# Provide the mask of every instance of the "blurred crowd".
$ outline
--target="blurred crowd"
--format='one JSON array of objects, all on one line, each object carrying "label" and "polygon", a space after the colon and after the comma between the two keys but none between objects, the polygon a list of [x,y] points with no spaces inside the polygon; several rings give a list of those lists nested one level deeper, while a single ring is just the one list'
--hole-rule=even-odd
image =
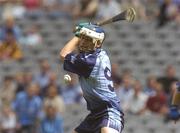
[{"label": "blurred crowd", "polygon": [[3,78],[0,89],[1,93],[0,94],[0,129],[1,133],[16,133],[14,132],[23,133],[63,133],[63,122],[62,117],[66,109],[66,105],[75,104],[84,104],[85,102],[82,97],[82,93],[79,85],[77,81],[77,77],[71,73],[72,80],[67,84],[63,85],[59,84],[57,79],[57,75],[52,69],[50,65],[46,59],[42,59],[39,64],[39,73],[34,74],[34,75],[30,72],[21,72],[14,75],[8,75]]},{"label": "blurred crowd", "polygon": [[113,78],[112,76],[114,82],[115,90],[119,99],[120,99],[120,103],[123,110],[127,113],[133,114],[136,115],[145,115],[151,113],[155,113],[161,115],[165,117],[165,120],[168,120],[168,116],[169,108],[171,101],[172,95],[176,89],[176,85],[174,84],[178,81],[178,77],[176,75],[176,70],[172,65],[168,65],[161,76],[151,75],[147,75],[146,83],[141,83],[143,82],[138,79],[134,78],[134,75],[133,75],[131,70],[125,70],[121,75],[117,74],[118,72],[119,71],[114,68],[117,68],[115,63],[113,67],[114,69],[113,74]]},{"label": "blurred crowd", "polygon": [[[23,52],[20,46],[22,45],[35,46],[43,44],[43,38],[38,30],[37,26],[33,25],[23,33],[21,28],[17,25],[16,20],[23,19],[29,17],[35,20],[38,17],[48,17],[53,19],[60,18],[73,20],[82,19],[80,18],[100,19],[107,18],[129,7],[135,7],[137,14],[137,19],[144,21],[155,21],[158,28],[166,25],[169,21],[173,21],[178,24],[180,21],[180,0],[0,0],[0,18],[3,20],[0,29],[0,61],[9,59],[20,60],[23,58]],[[63,133],[63,115],[66,109],[66,105],[75,104],[86,104],[79,84],[76,75],[70,74],[72,78],[71,82],[67,84],[59,84],[57,73],[54,72],[47,59],[42,59],[39,63],[39,73],[34,74],[30,72],[20,72],[15,75],[6,75],[3,79],[0,85],[0,132],[5,133],[57,133]],[[175,83],[178,79],[175,68],[171,65],[167,66],[161,77],[154,75],[148,75],[145,84],[134,78],[133,72],[129,70],[120,71],[118,65],[114,64],[112,66],[112,74],[116,93],[121,102],[121,106],[125,113],[128,113],[136,115],[145,115],[151,113],[155,113],[164,116],[168,121],[168,114],[171,97],[175,89]]]},{"label": "blurred crowd", "polygon": [[[70,73],[72,80],[68,83],[60,84],[57,78],[57,74],[53,70],[51,66],[46,59],[42,59],[39,64],[39,73],[33,74],[30,72],[21,72],[14,75],[8,75],[3,78],[0,89],[0,129],[2,133],[16,133],[14,132],[23,133],[63,133],[63,116],[66,110],[66,105],[79,104],[86,106],[86,103],[83,97],[82,91],[77,79],[76,75]],[[114,88],[118,98],[120,101],[120,105],[126,114],[138,115],[158,114],[164,118],[165,122],[168,122],[169,107],[172,95],[176,88],[175,84],[178,80],[178,77],[176,77],[176,70],[171,64],[166,68],[160,77],[153,75],[149,75],[146,80],[146,83],[143,83],[135,78],[131,70],[126,70],[120,71],[118,66],[114,63],[112,66],[112,77],[114,84]]]}]

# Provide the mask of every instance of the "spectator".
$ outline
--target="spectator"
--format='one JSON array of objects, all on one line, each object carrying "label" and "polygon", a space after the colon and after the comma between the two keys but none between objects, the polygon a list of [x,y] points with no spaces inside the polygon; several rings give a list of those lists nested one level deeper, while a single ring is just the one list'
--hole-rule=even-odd
[{"label": "spectator", "polygon": [[56,108],[58,113],[63,114],[65,110],[65,107],[64,102],[61,96],[58,95],[58,91],[56,87],[56,86],[51,85],[51,87],[50,85],[47,91],[47,97],[45,97],[44,101],[44,105],[46,105],[48,103],[53,103]]},{"label": "spectator", "polygon": [[63,89],[62,94],[65,104],[70,104],[79,103],[80,100],[81,102],[82,96],[81,89],[79,84],[77,83],[76,78],[74,74],[71,74],[71,79],[72,79],[70,83],[66,84],[65,88]]},{"label": "spectator", "polygon": [[[121,88],[122,82],[122,80],[120,76],[114,76],[113,78],[112,76],[114,88],[115,92],[117,95],[120,100],[119,96],[120,94],[119,93]],[[120,102],[120,104],[121,104],[121,103]]]},{"label": "spectator", "polygon": [[10,17],[6,18],[6,19],[3,25],[0,29],[0,40],[1,42],[6,40],[10,30],[12,33],[12,37],[13,35],[16,42],[20,42],[20,40],[22,36],[21,37],[21,32],[20,28],[16,25],[13,17]]},{"label": "spectator", "polygon": [[178,25],[179,23],[180,25],[180,0],[172,0],[172,4],[173,3],[171,8],[170,11],[171,13],[170,14],[172,15],[172,19],[176,21]]},{"label": "spectator", "polygon": [[41,10],[42,4],[42,0],[23,0],[23,4],[27,11],[26,14],[27,12],[26,16],[33,18],[37,18],[43,15],[42,11]]},{"label": "spectator", "polygon": [[113,82],[115,82],[116,83],[118,79],[120,83],[121,81],[122,83],[121,75],[119,73],[119,67],[117,63],[113,63],[111,67],[112,78]]},{"label": "spectator", "polygon": [[33,81],[33,74],[30,72],[24,72],[23,76],[24,80],[23,78],[24,82],[24,86],[26,87],[32,83]]},{"label": "spectator", "polygon": [[55,86],[58,90],[58,94],[62,94],[62,88],[57,82],[57,74],[54,72],[50,72],[49,75],[49,82],[47,86],[43,89],[45,91],[43,92],[45,96],[47,94],[47,90],[49,87],[50,86]]},{"label": "spectator", "polygon": [[[25,89],[29,86],[29,85],[33,83],[33,74],[30,72],[25,72],[23,75],[24,80],[24,84],[23,82]],[[40,97],[40,89],[39,84],[36,84],[36,95],[39,95]]]},{"label": "spectator", "polygon": [[[180,2],[180,0],[171,0],[169,1],[173,4],[176,4],[179,8]],[[160,4],[164,3],[165,0],[158,0],[159,5]]]},{"label": "spectator", "polygon": [[156,95],[152,96],[149,97],[146,104],[146,110],[151,111],[149,112],[156,113],[162,115],[166,115],[168,113],[167,102],[167,98],[164,92],[163,91],[162,85],[159,83],[156,85]]},{"label": "spectator", "polygon": [[164,0],[160,5],[159,9],[160,8],[158,17],[157,18],[158,24],[157,22],[157,27],[161,27],[167,24],[167,22],[169,22],[171,20],[175,19],[177,15],[178,11],[178,10],[176,5],[172,3],[172,0]]},{"label": "spectator", "polygon": [[80,0],[79,4],[77,5],[72,13],[73,13],[73,16],[75,19],[81,17],[88,17],[90,18],[95,17],[97,11],[98,5],[98,0]]},{"label": "spectator", "polygon": [[16,41],[13,35],[13,31],[12,30],[8,30],[10,31],[7,31],[5,40],[4,40],[0,46],[0,60],[12,59],[17,60],[22,59],[22,52],[20,48],[18,43]]},{"label": "spectator", "polygon": [[[118,14],[121,10],[120,7],[119,2],[118,4],[116,0],[100,0],[99,4],[98,7],[99,5],[97,12],[97,17],[102,19],[106,19]],[[105,9],[107,10],[104,10]]]},{"label": "spectator", "polygon": [[49,16],[47,17],[53,18],[57,18],[61,16],[59,15],[61,15],[59,11],[60,5],[59,0],[42,0],[43,2],[42,1],[43,5],[44,11],[46,11],[46,14]]},{"label": "spectator", "polygon": [[157,80],[155,76],[150,75],[150,77],[149,75],[146,81],[146,86],[144,90],[145,94],[149,96],[154,96],[156,94],[156,90],[155,89],[157,84]]},{"label": "spectator", "polygon": [[32,10],[36,10],[37,8],[37,10],[41,8],[42,0],[23,0],[24,4],[24,5],[27,9],[28,11]]},{"label": "spectator", "polygon": [[21,19],[24,18],[25,13],[26,11],[23,5],[22,4],[21,0],[7,0],[5,4],[4,2],[3,8],[4,7],[2,11],[2,16],[4,19],[10,16],[12,16],[17,19]]},{"label": "spectator", "polygon": [[48,60],[44,59],[41,60],[39,66],[40,64],[40,74],[39,72],[36,76],[35,74],[35,82],[39,84],[42,92],[43,90],[49,83],[50,77],[49,78],[50,70],[50,66],[48,62]]},{"label": "spectator", "polygon": [[172,104],[172,100],[173,96],[175,93],[177,86],[177,82],[173,82],[170,87],[170,92],[168,96],[167,94],[168,102],[168,106],[171,106]]},{"label": "spectator", "polygon": [[129,101],[129,105],[128,112],[136,115],[140,115],[142,111],[146,105],[146,104],[148,97],[145,93],[144,94],[142,90],[142,86],[140,82],[141,81],[136,81],[133,87],[134,89],[133,94]]},{"label": "spectator", "polygon": [[10,76],[5,76],[3,81],[3,85],[0,90],[1,91],[0,96],[0,98],[2,102],[3,107],[5,105],[10,105],[13,100],[14,100],[15,96],[15,93],[16,89],[15,91],[16,87],[15,84],[13,82],[13,78]]},{"label": "spectator", "polygon": [[59,0],[42,0],[43,6],[46,10],[50,11],[53,10],[58,9],[60,5],[59,4]]},{"label": "spectator", "polygon": [[118,93],[121,87],[122,81],[121,77],[116,77],[113,79],[113,83],[115,90],[115,91],[117,94],[118,96]]},{"label": "spectator", "polygon": [[59,0],[59,3],[60,7],[59,8],[61,16],[67,17],[66,18],[71,16],[72,15],[72,11],[76,8],[79,3],[79,0]]},{"label": "spectator", "polygon": [[133,78],[133,73],[131,69],[130,68],[126,68],[122,70],[122,76],[128,76],[132,78]]},{"label": "spectator", "polygon": [[15,75],[16,87],[16,94],[25,90],[24,76],[24,73],[20,72],[19,72]]},{"label": "spectator", "polygon": [[63,133],[63,123],[62,119],[57,110],[55,105],[52,103],[46,103],[45,106],[45,116],[42,120],[40,124],[40,133]]},{"label": "spectator", "polygon": [[[176,21],[179,26],[180,24],[180,14],[178,14],[176,18]],[[180,12],[180,11],[179,10],[179,12]]]},{"label": "spectator", "polygon": [[168,96],[170,93],[170,88],[172,84],[173,83],[179,80],[178,79],[176,76],[176,68],[175,70],[174,66],[170,65],[168,65],[166,69],[165,75],[161,77],[158,78],[158,82],[160,82],[163,86],[164,91]]},{"label": "spectator", "polygon": [[35,26],[33,26],[27,31],[26,35],[22,41],[22,43],[29,46],[33,46],[42,45],[42,37],[38,30],[39,29]]},{"label": "spectator", "polygon": [[15,111],[17,115],[19,131],[18,133],[25,133],[23,132],[30,133],[35,133],[37,121],[38,120],[38,116],[40,113],[42,104],[41,101],[40,97],[36,96],[38,88],[37,84],[30,84],[25,91],[18,93],[14,102],[13,101],[13,105],[14,111]]},{"label": "spectator", "polygon": [[159,8],[157,2],[157,0],[146,0],[146,4],[145,2],[144,4],[146,11],[147,19],[150,21],[154,21],[154,19],[158,16],[158,12]]},{"label": "spectator", "polygon": [[0,118],[0,129],[1,133],[15,133],[16,129],[16,117],[14,113],[11,108],[7,105],[3,107],[2,116]]},{"label": "spectator", "polygon": [[116,88],[117,95],[120,101],[121,101],[121,105],[122,109],[126,112],[129,106],[129,101],[132,96],[134,92],[133,87],[133,82],[132,77],[131,77],[128,75],[124,75],[122,80],[122,84],[117,90]]}]

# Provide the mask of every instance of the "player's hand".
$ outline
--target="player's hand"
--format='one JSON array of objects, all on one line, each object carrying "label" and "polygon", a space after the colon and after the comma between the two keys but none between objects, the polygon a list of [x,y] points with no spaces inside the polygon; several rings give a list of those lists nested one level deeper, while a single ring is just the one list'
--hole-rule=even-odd
[{"label": "player's hand", "polygon": [[176,121],[180,118],[180,114],[178,110],[178,106],[172,105],[174,106],[171,106],[169,114],[169,118],[172,120]]},{"label": "player's hand", "polygon": [[75,27],[74,32],[76,37],[80,37],[81,32],[80,32],[83,27],[90,24],[89,22],[84,22],[86,23],[80,23]]}]

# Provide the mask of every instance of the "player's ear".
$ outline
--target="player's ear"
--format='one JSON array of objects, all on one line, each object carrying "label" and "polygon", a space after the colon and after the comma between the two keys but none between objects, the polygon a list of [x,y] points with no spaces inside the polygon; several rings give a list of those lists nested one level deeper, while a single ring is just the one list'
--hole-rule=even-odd
[{"label": "player's ear", "polygon": [[101,41],[99,40],[97,40],[95,46],[96,48],[100,48],[102,45]]}]

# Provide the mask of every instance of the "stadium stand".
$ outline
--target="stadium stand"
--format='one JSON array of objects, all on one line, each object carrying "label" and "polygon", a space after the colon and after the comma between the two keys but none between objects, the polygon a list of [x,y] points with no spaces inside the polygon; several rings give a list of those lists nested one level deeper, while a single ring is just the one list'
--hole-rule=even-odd
[{"label": "stadium stand", "polygon": [[[152,75],[156,77],[161,77],[164,73],[164,69],[170,64],[176,68],[176,74],[179,79],[180,71],[180,51],[179,53],[180,45],[179,46],[180,38],[180,26],[176,21],[171,21],[161,28],[157,28],[155,18],[151,21],[146,21],[142,19],[138,20],[131,24],[125,22],[117,23],[110,25],[104,26],[107,37],[103,46],[109,53],[112,63],[116,63],[118,67],[118,73],[122,74],[119,78],[123,78],[123,72],[128,69],[132,71],[133,78],[138,80],[142,83],[143,87],[146,86],[146,80],[149,75]],[[2,88],[6,88],[3,81],[4,77],[9,76],[15,77],[12,82],[17,84],[16,93],[25,89],[29,82],[33,82],[33,79],[28,79],[25,75],[29,72],[34,76],[40,72],[39,63],[41,59],[47,59],[51,67],[50,69],[57,74],[57,80],[58,84],[62,90],[57,90],[62,97],[63,89],[67,86],[62,79],[64,74],[66,73],[62,68],[62,63],[59,59],[59,51],[64,45],[73,35],[72,30],[74,26],[78,21],[68,17],[65,18],[61,17],[51,17],[44,13],[42,14],[30,14],[27,16],[16,20],[16,23],[22,31],[22,36],[25,36],[28,30],[35,26],[37,26],[39,34],[42,36],[42,43],[35,46],[26,45],[20,40],[20,46],[23,53],[23,58],[17,61],[13,60],[4,60],[0,61],[0,92]],[[168,121],[165,116],[148,112],[142,115],[136,115],[126,112],[125,115],[125,127],[123,133],[178,133],[180,130],[179,122],[175,124]],[[71,133],[73,128],[77,126],[84,118],[88,113],[84,104],[74,101],[75,104],[65,105],[65,111],[62,115],[63,119],[64,133]],[[158,5],[156,0],[145,0],[151,3],[153,8],[153,1],[157,7]],[[0,96],[0,111],[5,108],[2,104],[2,99]],[[0,25],[3,25],[4,21],[0,18]],[[2,123],[2,118],[0,113],[0,126]],[[119,3],[127,0],[117,0]],[[171,93],[167,96],[170,100]],[[132,2],[140,0],[128,0]],[[0,4],[0,12],[3,11]],[[72,0],[68,0],[71,4]],[[62,0],[66,3],[67,0]],[[173,0],[177,2],[180,0]],[[89,19],[82,19],[89,21]],[[0,127],[0,133],[1,133],[1,125]],[[124,83],[120,83],[121,86]]]}]

